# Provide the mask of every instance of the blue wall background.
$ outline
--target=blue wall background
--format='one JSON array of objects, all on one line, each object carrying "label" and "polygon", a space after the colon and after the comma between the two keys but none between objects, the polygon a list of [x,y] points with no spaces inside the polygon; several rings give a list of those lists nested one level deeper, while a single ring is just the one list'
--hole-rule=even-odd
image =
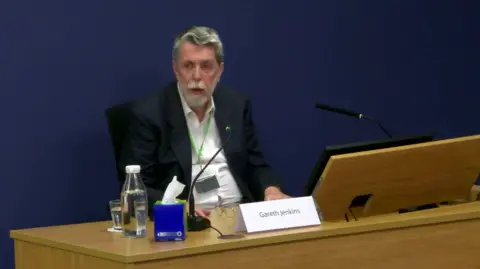
[{"label": "blue wall background", "polygon": [[0,2],[0,114],[2,126],[0,134],[0,151],[3,190],[0,196],[3,212],[0,224],[0,268],[13,268],[13,245],[7,230],[108,219],[105,209],[106,201],[116,197],[117,184],[112,150],[103,113],[108,106],[130,100],[153,90],[172,79],[170,54],[174,35],[192,24],[213,26],[219,30],[226,47],[226,71],[221,81],[249,94],[253,99],[255,117],[267,157],[276,170],[284,177],[288,191],[293,195],[299,194],[321,150],[324,145],[383,138],[383,134],[373,124],[316,110],[313,103],[320,102],[351,108],[381,119],[394,135],[408,135],[431,132],[442,138],[480,133],[480,101],[478,73],[480,69],[479,11],[480,3],[476,1],[349,1],[345,0],[249,1],[103,1],[18,0]]}]

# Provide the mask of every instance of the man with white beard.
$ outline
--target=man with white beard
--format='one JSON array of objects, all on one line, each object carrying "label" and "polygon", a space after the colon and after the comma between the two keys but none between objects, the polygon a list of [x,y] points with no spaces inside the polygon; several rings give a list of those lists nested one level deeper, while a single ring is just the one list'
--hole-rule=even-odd
[{"label": "man with white beard", "polygon": [[176,81],[147,97],[134,101],[131,108],[131,122],[119,166],[124,167],[130,164],[137,164],[142,166],[142,177],[147,188],[149,204],[150,217],[154,202],[162,199],[165,189],[174,176],[186,186],[179,198],[186,199],[192,181],[203,167],[231,134],[231,139],[198,179],[193,191],[196,215],[207,217],[211,210],[220,203],[227,204],[242,203],[289,198],[281,189],[279,179],[273,172],[259,147],[259,143],[252,117],[251,104],[246,96],[227,87],[217,85],[224,70],[224,58],[223,45],[216,31],[212,28],[193,26],[178,35],[174,42],[172,63]]}]

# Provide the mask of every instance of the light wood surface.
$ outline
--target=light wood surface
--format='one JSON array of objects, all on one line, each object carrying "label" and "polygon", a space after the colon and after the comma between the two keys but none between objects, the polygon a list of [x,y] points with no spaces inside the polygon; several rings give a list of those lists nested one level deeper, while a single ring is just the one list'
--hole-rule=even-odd
[{"label": "light wood surface", "polygon": [[[444,269],[480,268],[480,260],[476,257],[480,251],[480,201],[476,201],[479,195],[480,187],[471,188],[480,171],[480,135],[375,151],[335,156],[327,166],[320,184],[314,192],[323,214],[323,222],[319,226],[245,235],[241,240],[221,240],[213,229],[189,233],[185,242],[153,242],[153,224],[149,223],[149,236],[142,239],[125,238],[121,233],[113,233],[106,231],[111,225],[110,221],[16,230],[9,232],[15,243],[15,264],[17,269],[109,269],[208,268],[227,267],[235,269],[256,268],[288,269],[295,268],[318,268],[337,269],[354,267],[358,269],[427,268]],[[411,205],[446,200],[452,202],[439,208],[401,214],[393,213],[377,215]],[[214,211],[210,218],[215,227],[226,233],[232,230],[234,219],[219,215]],[[373,193],[365,208],[346,210],[355,195]],[[351,221],[346,222],[343,217],[346,212]]]},{"label": "light wood surface", "polygon": [[365,195],[371,195],[363,209],[363,215],[368,216],[383,214],[421,205],[453,201],[460,199],[469,199],[470,191],[480,173],[480,135],[470,136],[411,145],[347,154],[332,156],[329,161],[318,183],[313,192],[314,197],[323,214],[324,220],[342,220],[348,211],[352,201],[356,196]]},{"label": "light wood surface", "polygon": [[[359,268],[480,268],[480,263],[472,261],[472,257],[480,250],[480,238],[477,234],[480,226],[480,201],[403,214],[394,214],[370,217],[349,222],[324,222],[320,226],[247,235],[242,240],[218,240],[216,231],[208,230],[189,234],[186,241],[161,243],[152,241],[153,235],[150,228],[149,238],[137,239],[126,238],[120,233],[106,232],[111,222],[100,222],[10,231],[15,242],[16,269],[35,269],[124,268],[192,268],[192,264],[197,263],[199,268],[208,268],[222,266],[241,268],[252,266],[256,268],[290,268],[297,265],[303,268],[325,268],[344,268],[354,263]],[[214,214],[211,216],[213,225],[224,231],[231,225],[232,220]],[[433,255],[441,255],[434,260]]]}]

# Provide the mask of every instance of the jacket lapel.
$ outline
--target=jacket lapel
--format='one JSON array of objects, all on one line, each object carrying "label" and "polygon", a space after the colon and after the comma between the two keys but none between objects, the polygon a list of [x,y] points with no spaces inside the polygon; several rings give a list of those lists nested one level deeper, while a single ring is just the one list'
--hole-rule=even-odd
[{"label": "jacket lapel", "polygon": [[[228,101],[228,96],[226,96],[222,89],[217,88],[213,96],[215,104],[215,119],[222,145],[225,143],[231,133],[232,137],[231,140],[234,140],[233,137],[236,131],[234,128],[234,124],[232,121],[231,117],[233,109],[232,108]],[[224,148],[225,154],[232,148],[231,145],[233,141],[229,141],[229,142]],[[226,129],[227,125],[230,129],[230,134]],[[227,160],[228,158],[228,154],[226,154]]]},{"label": "jacket lapel", "polygon": [[190,187],[192,178],[192,158],[191,145],[188,133],[188,130],[180,98],[175,84],[169,92],[167,105],[168,121],[172,128],[170,140],[171,146],[184,173],[184,180],[187,187]]},{"label": "jacket lapel", "polygon": [[[242,173],[241,169],[235,161],[233,156],[238,155],[234,152],[239,150],[241,146],[240,141],[242,126],[241,127],[242,122],[237,118],[237,113],[233,113],[236,109],[240,109],[236,106],[235,97],[229,95],[228,91],[222,91],[222,89],[217,89],[214,94],[214,99],[216,108],[215,115],[218,131],[223,146],[230,135],[232,136],[229,142],[225,145],[224,150],[225,156],[231,172],[233,176],[244,196],[245,201],[254,201],[253,197],[246,183],[242,178]],[[225,129],[227,126],[230,127],[230,134]]]}]

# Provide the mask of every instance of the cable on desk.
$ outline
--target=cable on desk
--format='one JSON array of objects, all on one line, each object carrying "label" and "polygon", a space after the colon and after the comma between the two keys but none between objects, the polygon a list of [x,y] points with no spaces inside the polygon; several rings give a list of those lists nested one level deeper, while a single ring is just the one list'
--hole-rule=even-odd
[{"label": "cable on desk", "polygon": [[210,228],[218,232],[220,236],[224,236],[223,233],[222,233],[216,228],[210,225],[209,228]]},{"label": "cable on desk", "polygon": [[357,221],[357,219],[355,215],[353,213],[350,207],[349,210],[349,211],[352,216],[353,216],[355,221]]}]

